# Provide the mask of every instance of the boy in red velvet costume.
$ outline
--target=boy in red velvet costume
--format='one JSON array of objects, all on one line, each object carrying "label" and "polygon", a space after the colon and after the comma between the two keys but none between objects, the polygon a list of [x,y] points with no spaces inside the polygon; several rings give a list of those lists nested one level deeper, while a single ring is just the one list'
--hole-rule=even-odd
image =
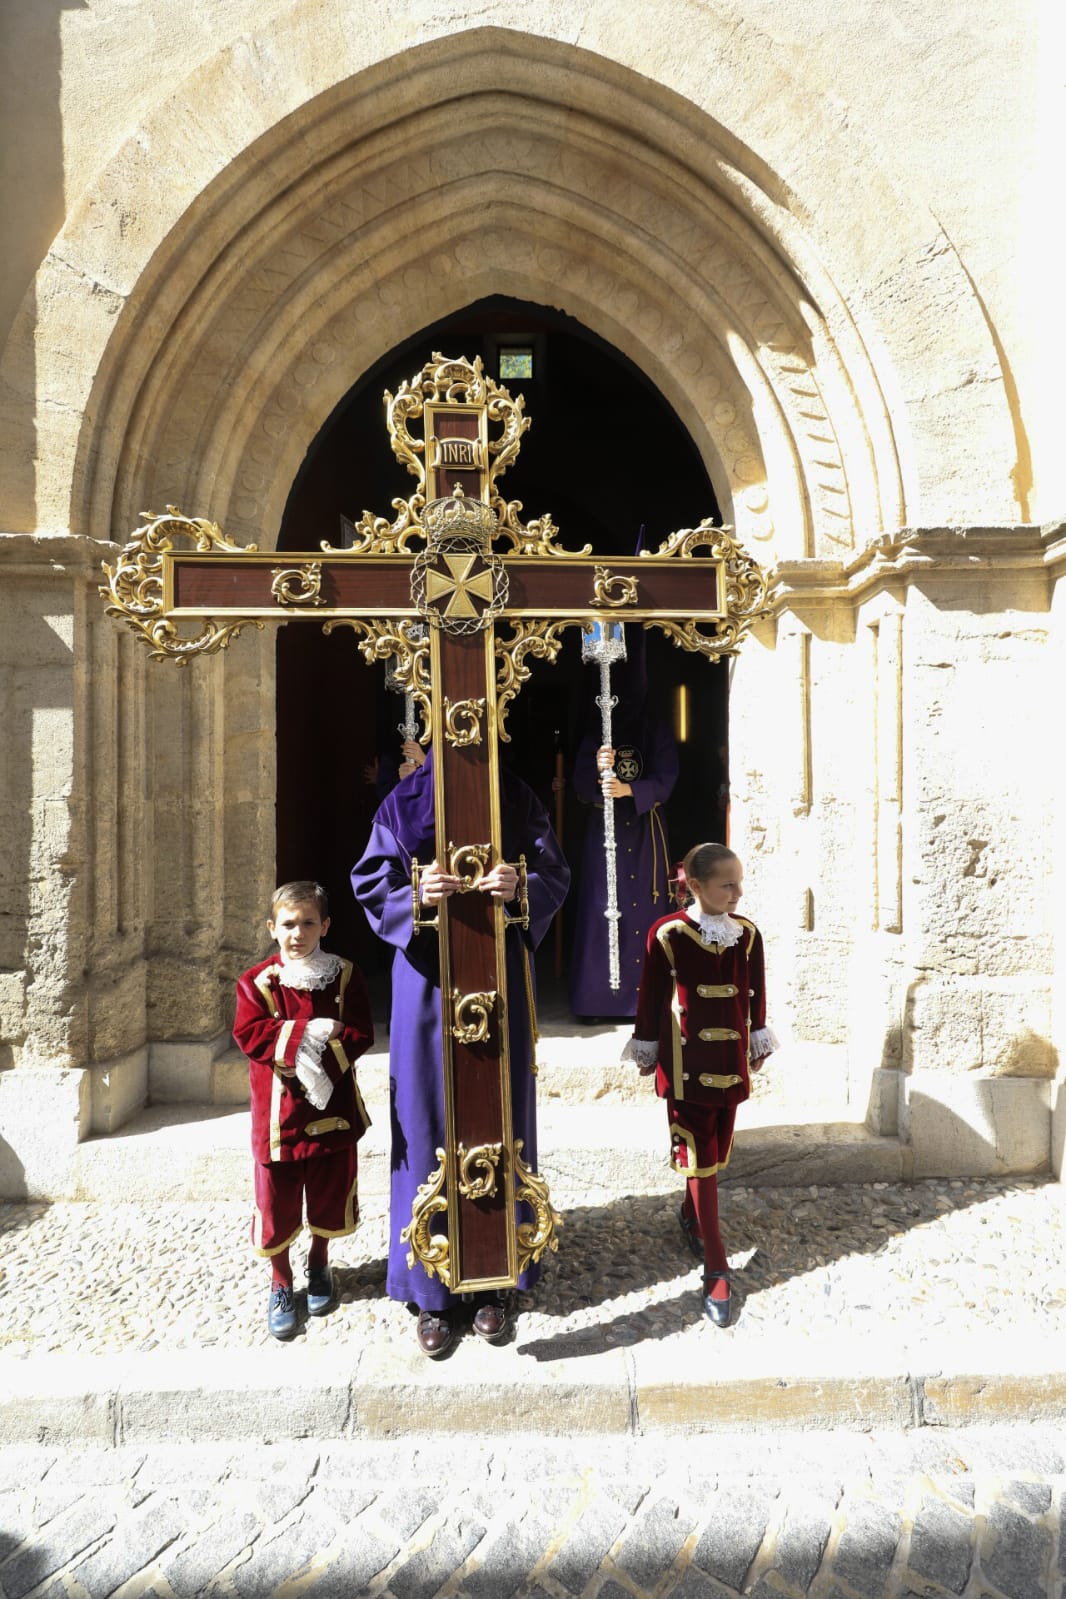
[{"label": "boy in red velvet costume", "polygon": [[704,1262],[704,1312],[714,1325],[727,1326],[730,1310],[730,1281],[718,1223],[717,1174],[729,1161],[737,1105],[750,1096],[750,1071],[757,1071],[778,1043],[767,1023],[762,937],[753,923],[733,914],[742,894],[743,869],[738,858],[722,844],[702,844],[688,852],[683,870],[693,904],[654,923],[649,931],[633,1036],[622,1057],[635,1061],[643,1075],[656,1074],[656,1092],[667,1101],[671,1140],[671,1166],[688,1179],[680,1223],[691,1248]]},{"label": "boy in red velvet costume", "polygon": [[328,1259],[329,1239],[352,1233],[358,1221],[356,1144],[369,1123],[355,1079],[354,1062],[373,1042],[373,1029],[363,976],[353,964],[318,947],[330,924],[326,891],[310,880],[284,883],[272,896],[268,926],[279,952],[246,971],[238,981],[234,1038],[249,1062],[256,1209],[251,1236],[256,1253],[272,1260],[272,1285],[268,1308],[268,1329],[277,1338],[290,1338],[297,1328],[289,1248],[301,1231],[305,1201],[311,1241],[308,1258],[307,1307],[310,1315],[324,1315],[333,1304],[334,1290]]}]

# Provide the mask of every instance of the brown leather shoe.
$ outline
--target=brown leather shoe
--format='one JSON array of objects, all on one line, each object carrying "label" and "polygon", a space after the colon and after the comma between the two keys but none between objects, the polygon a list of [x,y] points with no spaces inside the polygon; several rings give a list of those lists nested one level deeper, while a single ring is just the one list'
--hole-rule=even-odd
[{"label": "brown leather shoe", "polygon": [[494,1343],[502,1340],[510,1329],[510,1308],[504,1300],[489,1300],[480,1305],[474,1315],[472,1325],[475,1332],[485,1341]]},{"label": "brown leather shoe", "polygon": [[419,1348],[430,1358],[439,1358],[449,1350],[453,1341],[453,1328],[450,1314],[446,1311],[436,1312],[428,1310],[423,1310],[419,1313],[416,1332]]}]

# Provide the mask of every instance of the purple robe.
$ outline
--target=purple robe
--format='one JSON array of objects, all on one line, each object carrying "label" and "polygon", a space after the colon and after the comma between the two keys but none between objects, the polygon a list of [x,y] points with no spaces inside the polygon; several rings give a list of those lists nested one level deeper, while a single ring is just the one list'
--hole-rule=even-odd
[{"label": "purple robe", "polygon": [[[432,749],[423,767],[402,781],[379,807],[365,852],[352,871],[353,890],[376,934],[394,947],[390,1047],[391,1165],[390,1242],[386,1292],[391,1298],[436,1311],[456,1303],[456,1296],[419,1264],[407,1266],[408,1246],[398,1235],[410,1222],[415,1194],[439,1165],[436,1152],[445,1142],[438,938],[434,930],[412,933],[411,859],[428,866],[436,854]],[[570,875],[545,811],[532,791],[512,774],[500,772],[504,860],[516,863],[520,853],[526,856],[530,925],[528,934],[514,926],[505,933],[513,1134],[524,1141],[523,1158],[535,1171],[537,1158],[535,1080],[525,983],[527,958],[532,982],[532,951],[547,931],[566,894]],[[531,1287],[539,1271],[535,1266],[521,1277],[519,1287]]]},{"label": "purple robe", "polygon": [[[632,1018],[635,1014],[648,928],[671,909],[669,897],[670,859],[662,810],[678,779],[679,759],[675,738],[667,724],[639,716],[615,731],[617,775],[632,786],[632,796],[614,800],[619,926],[620,988],[610,988],[609,934],[603,803],[595,757],[603,741],[599,730],[585,734],[575,758],[572,780],[577,798],[591,809],[581,850],[570,966],[569,1000],[573,1013],[582,1017]],[[629,775],[639,767],[639,776]]]}]

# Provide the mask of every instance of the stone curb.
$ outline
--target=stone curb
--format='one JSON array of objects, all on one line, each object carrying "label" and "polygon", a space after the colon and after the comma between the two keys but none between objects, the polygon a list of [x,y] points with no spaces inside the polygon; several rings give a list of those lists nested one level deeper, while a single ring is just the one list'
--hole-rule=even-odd
[{"label": "stone curb", "polygon": [[520,1346],[492,1351],[465,1337],[448,1360],[431,1364],[412,1344],[366,1347],[346,1363],[335,1351],[282,1346],[251,1350],[186,1350],[125,1355],[0,1357],[0,1445],[31,1443],[53,1447],[292,1440],[301,1438],[374,1441],[415,1434],[539,1435],[547,1438],[584,1434],[651,1436],[767,1427],[870,1430],[1060,1420],[1066,1412],[1066,1364],[1059,1339],[1028,1340],[1023,1360],[1007,1338],[979,1336],[956,1339],[910,1363],[891,1352],[763,1337],[730,1352],[728,1368],[708,1377],[714,1346],[676,1358],[653,1343],[555,1359],[527,1358]]}]

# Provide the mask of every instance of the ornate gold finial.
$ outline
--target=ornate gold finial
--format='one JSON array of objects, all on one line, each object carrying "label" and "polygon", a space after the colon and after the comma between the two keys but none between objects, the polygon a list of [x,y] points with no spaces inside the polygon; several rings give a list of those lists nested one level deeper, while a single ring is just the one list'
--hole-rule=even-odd
[{"label": "ornate gold finial", "polygon": [[655,624],[677,647],[702,654],[713,660],[737,654],[740,644],[756,622],[772,614],[775,583],[739,543],[730,527],[717,526],[708,517],[694,529],[682,529],[670,535],[657,552],[641,551],[642,558],[648,555],[689,557],[700,549],[708,549],[710,556],[724,563],[724,594],[720,597],[726,614],[714,623],[714,633],[704,633],[695,619],[677,623],[657,618]]},{"label": "ornate gold finial", "polygon": [[196,552],[256,553],[257,545],[235,545],[212,521],[184,516],[176,506],[168,505],[164,516],[142,511],[142,523],[122,550],[114,567],[104,563],[103,569],[108,581],[98,591],[107,600],[106,613],[120,619],[148,646],[153,660],[171,660],[182,667],[192,655],[209,654],[225,649],[246,625],[262,629],[263,621],[253,618],[232,618],[221,624],[210,618],[196,621],[197,630],[192,636],[180,634],[176,625],[165,617],[163,601],[163,555],[174,550],[176,540],[187,541]]}]

